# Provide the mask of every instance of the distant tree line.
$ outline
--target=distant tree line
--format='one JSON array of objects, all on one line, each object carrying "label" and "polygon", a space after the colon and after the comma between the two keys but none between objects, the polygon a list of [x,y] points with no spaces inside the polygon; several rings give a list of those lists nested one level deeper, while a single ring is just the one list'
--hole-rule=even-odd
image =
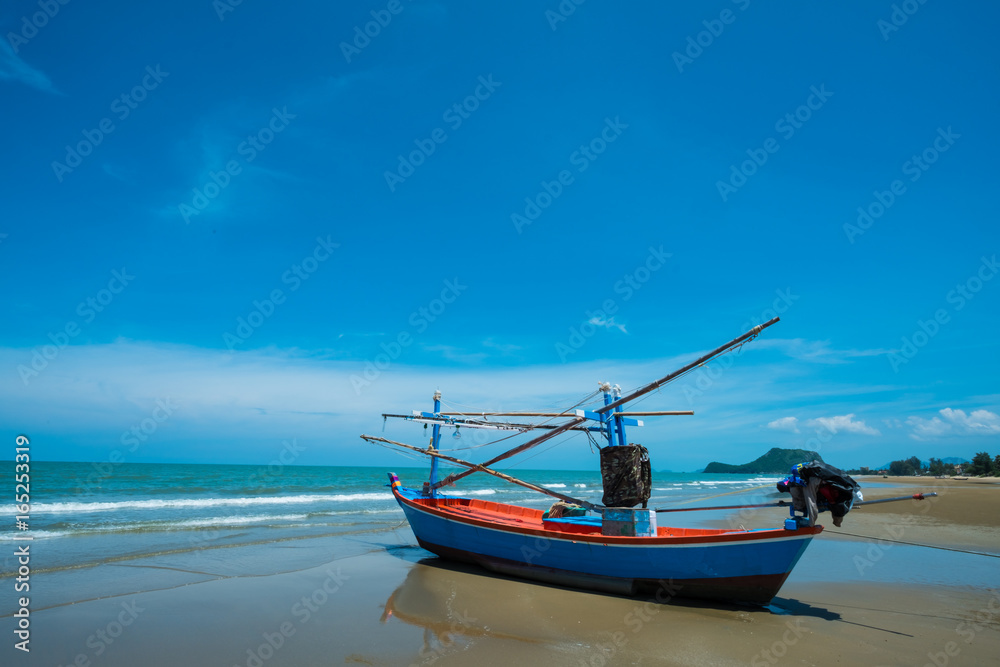
[{"label": "distant tree line", "polygon": [[[906,459],[892,461],[889,466],[889,473],[895,476],[909,476],[923,474],[937,476],[942,475],[947,476],[961,473],[970,476],[1000,476],[1000,455],[992,457],[986,452],[980,452],[975,455],[970,463],[958,465],[944,462],[939,458],[930,458],[929,464],[925,467],[917,456]],[[862,467],[855,473],[862,474],[869,474],[877,472],[866,467]]]}]

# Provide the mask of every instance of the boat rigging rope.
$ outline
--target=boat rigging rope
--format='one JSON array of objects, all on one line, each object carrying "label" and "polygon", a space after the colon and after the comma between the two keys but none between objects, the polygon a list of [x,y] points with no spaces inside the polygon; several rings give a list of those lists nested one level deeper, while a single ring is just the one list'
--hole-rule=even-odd
[{"label": "boat rigging rope", "polygon": [[562,444],[580,435],[580,432],[575,432],[565,440],[555,442],[544,448],[539,450],[532,454],[521,459],[517,462],[512,464],[503,470],[508,470],[513,469],[537,456],[547,452],[553,448]]},{"label": "boat rigging rope", "polygon": [[496,444],[512,438],[518,437],[524,433],[524,431],[518,431],[506,436],[481,444],[447,448],[448,449],[442,448],[442,451],[449,451],[470,450],[484,447]]},{"label": "boat rigging rope", "polygon": [[861,535],[839,531],[833,532],[825,531],[823,535],[839,535],[855,537],[872,540],[888,542],[926,548],[944,550],[969,554],[996,558],[1000,558],[1000,554],[994,554],[954,548],[895,540],[865,535]]},{"label": "boat rigging rope", "polygon": [[[442,399],[442,405],[454,409],[455,412],[466,418],[477,417],[482,417],[482,411],[477,411],[470,406],[452,401],[447,402]],[[552,409],[553,412],[571,412],[580,406],[589,402],[601,394],[600,390],[596,390],[585,396],[571,407],[565,410],[557,407]],[[544,424],[556,418],[552,417],[544,420],[540,423]]]},{"label": "boat rigging rope", "polygon": [[[489,446],[522,435],[525,431],[518,431],[506,436],[482,444],[448,448],[448,450],[442,449],[442,451],[448,451],[469,450]],[[563,412],[571,412],[580,406],[590,401],[601,393],[598,389],[584,397],[574,405]],[[450,408],[455,407],[459,407],[467,409],[470,407],[458,403],[442,401],[442,405]],[[472,417],[479,416],[480,413],[471,412],[467,413],[461,413],[463,417]],[[538,424],[547,424],[558,417],[551,417],[543,420]],[[521,460],[528,460],[538,453]]]},{"label": "boat rigging rope", "polygon": [[715,498],[736,494],[746,493],[752,491],[754,491],[766,488],[772,488],[774,487],[770,484],[763,485],[754,487],[739,489],[705,497],[697,498],[692,499],[675,503],[677,505],[683,505],[696,502],[701,502]]},{"label": "boat rigging rope", "polygon": [[[543,453],[547,452],[554,447],[563,444],[579,435],[580,431],[572,432],[570,436],[564,440],[554,442],[549,446],[537,451],[529,456],[522,458],[516,463],[514,463],[506,469],[512,469]],[[590,401],[604,392],[597,390],[586,396],[573,406],[564,412],[571,412],[580,406]],[[592,442],[593,440],[590,431],[584,431]],[[545,423],[554,418],[550,418],[541,423]]]}]

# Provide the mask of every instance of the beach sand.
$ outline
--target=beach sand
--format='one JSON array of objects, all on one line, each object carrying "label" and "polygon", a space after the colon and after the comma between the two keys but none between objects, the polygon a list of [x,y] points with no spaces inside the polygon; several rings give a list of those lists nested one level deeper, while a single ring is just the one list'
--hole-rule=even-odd
[{"label": "beach sand", "polygon": [[[342,665],[508,665],[514,662],[553,665],[973,665],[996,664],[1000,649],[1000,521],[1000,484],[946,480],[862,478],[867,500],[933,490],[941,495],[932,501],[911,501],[856,508],[839,529],[829,526],[812,544],[769,609],[671,600],[668,604],[560,588],[494,576],[469,566],[444,563],[418,548],[406,524],[391,532],[369,532],[129,560],[89,568],[32,575],[31,653],[13,650],[11,579],[3,580],[3,665]],[[740,514],[740,522],[776,525],[784,510]],[[900,542],[960,549],[950,551]]]}]

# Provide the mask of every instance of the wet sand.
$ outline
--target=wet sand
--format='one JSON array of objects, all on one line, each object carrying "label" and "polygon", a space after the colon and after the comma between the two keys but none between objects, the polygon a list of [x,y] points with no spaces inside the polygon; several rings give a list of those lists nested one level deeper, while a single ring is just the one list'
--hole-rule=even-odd
[{"label": "wet sand", "polygon": [[[444,563],[415,546],[410,529],[226,549],[207,553],[152,557],[123,564],[33,575],[31,654],[13,650],[11,594],[3,596],[3,665],[341,665],[508,665],[514,662],[554,665],[648,664],[653,665],[994,665],[1000,652],[1000,564],[990,556],[901,544],[906,542],[1000,554],[1000,485],[928,479],[878,480],[881,488],[866,488],[866,500],[937,489],[938,499],[860,507],[848,514],[841,531],[831,526],[813,543],[769,609],[671,600],[668,604],[553,587],[494,576],[472,567]],[[784,510],[740,518],[775,525]],[[0,584],[10,592],[9,578]]]}]

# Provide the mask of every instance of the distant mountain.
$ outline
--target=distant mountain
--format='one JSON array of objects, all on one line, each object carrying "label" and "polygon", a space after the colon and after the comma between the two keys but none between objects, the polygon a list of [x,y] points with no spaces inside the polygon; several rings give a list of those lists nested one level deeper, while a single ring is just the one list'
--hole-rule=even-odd
[{"label": "distant mountain", "polygon": [[740,465],[712,462],[704,469],[704,473],[733,473],[744,474],[767,473],[787,473],[794,464],[816,460],[823,461],[822,457],[817,452],[800,449],[791,449],[773,448],[765,454],[752,462]]}]

